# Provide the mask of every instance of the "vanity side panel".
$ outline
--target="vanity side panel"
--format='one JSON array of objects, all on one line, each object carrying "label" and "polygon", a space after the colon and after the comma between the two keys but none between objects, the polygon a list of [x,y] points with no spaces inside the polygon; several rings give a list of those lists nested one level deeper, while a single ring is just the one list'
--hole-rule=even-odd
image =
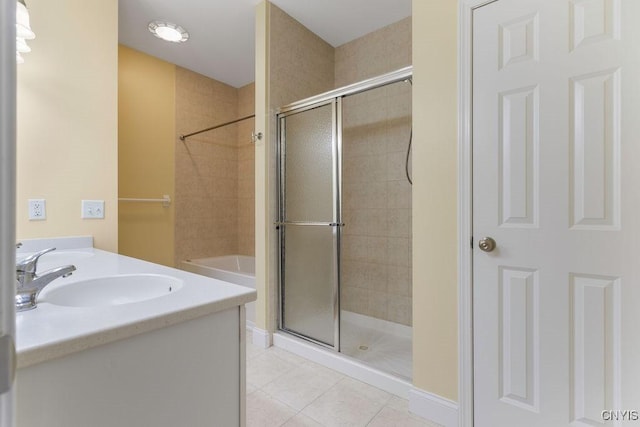
[{"label": "vanity side panel", "polygon": [[17,420],[20,427],[43,426],[64,427],[161,426],[173,427],[177,425],[200,426],[222,425],[226,426],[241,425],[242,375],[239,306],[235,308],[125,339],[18,370],[16,383],[17,399]]}]

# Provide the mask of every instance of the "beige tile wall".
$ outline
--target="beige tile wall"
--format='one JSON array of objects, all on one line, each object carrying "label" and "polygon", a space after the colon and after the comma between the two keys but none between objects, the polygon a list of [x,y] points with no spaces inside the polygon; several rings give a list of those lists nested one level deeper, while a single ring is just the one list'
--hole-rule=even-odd
[{"label": "beige tile wall", "polygon": [[305,98],[328,91],[334,88],[334,48],[276,6],[271,4],[270,9],[270,80],[269,85],[270,107],[274,109]]},{"label": "beige tile wall", "polygon": [[[247,128],[252,128],[251,124],[244,123],[225,127],[188,138],[185,142],[176,139],[175,253],[176,265],[187,259],[243,253],[248,254],[245,229],[253,227],[252,214],[247,214],[247,200],[253,194],[245,179],[240,180],[241,172],[248,175],[248,149],[240,143],[239,136],[246,136]],[[176,131],[178,135],[188,133],[238,118],[241,109],[251,115],[251,85],[240,90],[183,68],[178,67],[176,71]],[[250,129],[246,138],[247,143],[251,134]]]},{"label": "beige tile wall", "polygon": [[357,82],[411,65],[412,41],[411,16],[402,20],[350,42],[335,48],[335,79],[336,87],[340,87]]},{"label": "beige tile wall", "polygon": [[[345,98],[343,103],[343,217],[345,222],[342,257],[341,307],[346,310],[411,326],[412,312],[411,259],[411,188],[405,176],[405,162],[411,127],[411,89],[409,83],[402,82]],[[335,49],[336,86],[343,86],[401,68],[411,64],[411,19],[407,18]]]}]

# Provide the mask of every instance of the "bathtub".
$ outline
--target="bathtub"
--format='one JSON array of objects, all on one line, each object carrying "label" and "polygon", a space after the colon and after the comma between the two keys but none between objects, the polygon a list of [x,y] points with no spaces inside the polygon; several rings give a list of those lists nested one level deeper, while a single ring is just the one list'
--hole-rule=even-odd
[{"label": "bathtub", "polygon": [[[238,255],[227,255],[227,256],[193,259],[182,261],[181,265],[181,269],[198,274],[225,281],[254,289],[256,288],[255,281],[255,258],[250,256]],[[255,302],[251,302],[246,305],[247,324],[251,327],[255,325]]]}]

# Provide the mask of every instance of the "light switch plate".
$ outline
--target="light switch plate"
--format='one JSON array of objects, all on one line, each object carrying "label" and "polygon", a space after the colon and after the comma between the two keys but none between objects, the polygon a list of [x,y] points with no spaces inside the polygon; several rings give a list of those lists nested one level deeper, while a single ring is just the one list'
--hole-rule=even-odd
[{"label": "light switch plate", "polygon": [[105,209],[104,200],[82,200],[81,207],[81,219],[105,219]]}]

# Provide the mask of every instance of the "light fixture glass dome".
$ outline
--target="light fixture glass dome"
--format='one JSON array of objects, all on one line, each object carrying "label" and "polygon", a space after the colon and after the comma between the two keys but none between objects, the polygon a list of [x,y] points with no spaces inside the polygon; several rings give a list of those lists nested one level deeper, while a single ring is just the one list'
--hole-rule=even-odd
[{"label": "light fixture glass dome", "polygon": [[27,44],[25,40],[19,37],[16,38],[16,42],[17,52],[20,53],[26,53],[31,52],[31,49]]},{"label": "light fixture glass dome", "polygon": [[35,38],[35,35],[30,27],[30,22],[29,13],[23,0],[18,0],[16,6],[16,62],[20,64],[24,63],[24,59],[20,53],[27,53],[31,51],[30,47],[27,44],[26,40],[31,40]]},{"label": "light fixture glass dome", "polygon": [[161,39],[166,41],[179,43],[187,41],[189,37],[189,33],[183,28],[178,25],[169,22],[163,21],[152,21],[148,26],[149,31],[155,36]]},{"label": "light fixture glass dome", "polygon": [[28,10],[23,2],[18,1],[16,7],[16,33],[17,37],[27,40],[35,39],[35,35],[30,27],[30,20]]}]

